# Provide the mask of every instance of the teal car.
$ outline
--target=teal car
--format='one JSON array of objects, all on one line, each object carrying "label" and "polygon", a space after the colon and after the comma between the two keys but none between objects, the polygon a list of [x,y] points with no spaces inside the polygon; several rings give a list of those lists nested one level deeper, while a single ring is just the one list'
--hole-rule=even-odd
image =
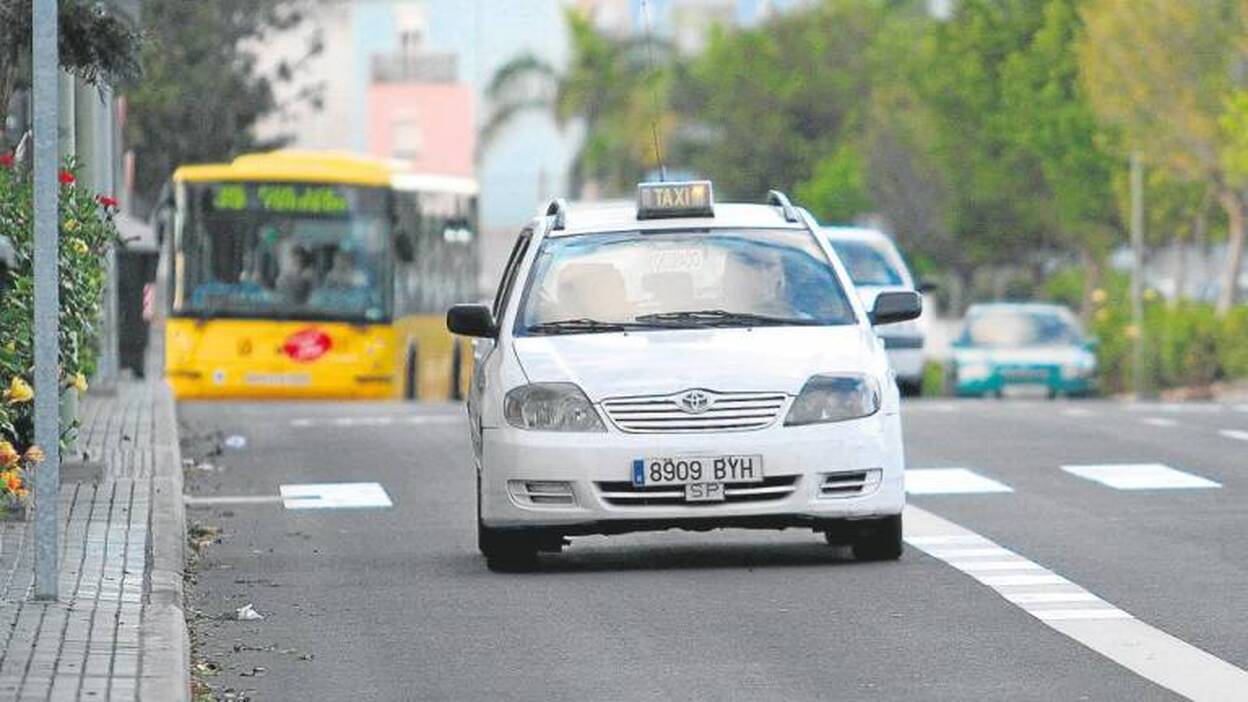
[{"label": "teal car", "polygon": [[958,396],[1002,395],[1012,388],[1027,387],[1042,391],[1050,398],[1060,395],[1083,396],[1094,393],[1097,364],[1093,342],[1084,334],[1076,317],[1068,308],[1058,305],[1034,303],[994,303],[975,305],[968,310],[962,332],[953,344],[950,381]]}]

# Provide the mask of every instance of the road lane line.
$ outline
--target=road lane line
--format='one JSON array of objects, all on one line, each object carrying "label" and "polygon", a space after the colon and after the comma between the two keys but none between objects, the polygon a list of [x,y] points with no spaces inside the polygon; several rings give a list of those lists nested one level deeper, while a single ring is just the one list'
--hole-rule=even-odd
[{"label": "road lane line", "polygon": [[1172,419],[1159,417],[1148,417],[1142,419],[1141,422],[1147,425],[1164,428],[1169,428],[1177,426],[1178,422]]},{"label": "road lane line", "polygon": [[388,508],[394,506],[381,484],[373,482],[356,483],[284,484],[280,486],[281,500],[287,510],[314,509],[341,509]]},{"label": "road lane line", "polygon": [[930,469],[906,469],[905,474],[905,487],[908,494],[921,495],[973,494],[982,493],[1013,493],[1012,488],[998,481],[986,477],[966,468],[932,468]]},{"label": "road lane line", "polygon": [[938,557],[944,560],[979,557],[1010,557],[1017,556],[1012,551],[998,547],[967,547],[965,548],[942,548],[935,552],[928,550]]},{"label": "road lane line", "polygon": [[986,572],[1017,571],[1029,571],[1044,570],[1041,566],[1023,558],[1002,561],[956,560],[942,559],[952,566],[967,573]]},{"label": "road lane line", "polygon": [[1065,416],[1076,417],[1086,417],[1095,416],[1094,412],[1088,409],[1075,407],[1076,408],[1067,408],[1062,411]]},{"label": "road lane line", "polygon": [[1196,475],[1178,470],[1162,464],[1145,464],[1064,465],[1060,467],[1064,472],[1120,490],[1186,489],[1220,488],[1221,484]]},{"label": "road lane line", "polygon": [[290,420],[289,427],[304,429],[308,428],[329,427],[345,428],[354,427],[374,427],[391,426],[395,424],[418,425],[446,425],[457,424],[463,421],[464,417],[460,413],[452,414],[393,416],[386,415],[378,416],[323,418],[296,418]]},{"label": "road lane line", "polygon": [[1219,434],[1225,437],[1244,441],[1248,441],[1248,431],[1229,429],[1224,429],[1219,431]]},{"label": "road lane line", "polygon": [[[1248,673],[1202,650],[1147,624],[1067,579],[1037,565],[1042,572],[1031,574],[990,575],[968,574],[1044,624],[1146,679],[1192,700],[1248,699]],[[982,548],[1004,548],[976,533],[915,506],[909,504],[905,510],[905,538],[908,544],[947,563],[951,562],[940,555],[942,546],[953,544],[980,544]],[[1103,606],[1088,606],[1096,602]]]}]

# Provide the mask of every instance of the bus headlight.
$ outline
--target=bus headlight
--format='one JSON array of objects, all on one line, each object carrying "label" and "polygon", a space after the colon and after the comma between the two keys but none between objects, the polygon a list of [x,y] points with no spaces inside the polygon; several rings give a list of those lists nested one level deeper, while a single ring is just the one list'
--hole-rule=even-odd
[{"label": "bus headlight", "polygon": [[504,402],[504,417],[512,427],[529,430],[576,432],[606,432],[605,426],[583,391],[574,383],[535,383],[514,388],[506,394]]},{"label": "bus headlight", "polygon": [[870,377],[854,374],[839,375],[815,375],[808,380],[790,409],[784,425],[791,426],[836,422],[866,417],[876,413],[881,407],[881,395],[878,382]]}]

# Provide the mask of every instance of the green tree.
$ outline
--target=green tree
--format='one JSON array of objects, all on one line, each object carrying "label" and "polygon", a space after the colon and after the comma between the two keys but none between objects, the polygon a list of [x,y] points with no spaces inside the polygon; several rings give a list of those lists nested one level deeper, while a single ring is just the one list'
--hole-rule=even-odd
[{"label": "green tree", "polygon": [[1085,321],[1092,312],[1092,292],[1100,286],[1104,259],[1120,236],[1121,224],[1115,205],[1113,181],[1120,159],[1109,149],[1116,137],[1103,128],[1082,92],[1075,50],[1083,29],[1078,7],[1083,0],[1048,0],[1043,6],[1043,23],[1027,45],[1006,58],[1002,71],[1002,130],[1011,145],[1037,164],[1041,182],[1038,194],[1046,204],[1040,214],[1061,245],[1077,251],[1085,271],[1082,310]]},{"label": "green tree", "polygon": [[[280,63],[271,76],[260,71],[255,54],[246,47],[259,45],[271,33],[290,30],[304,21],[306,9],[316,0],[214,0],[210,2],[187,2],[183,0],[144,0],[143,19],[148,40],[141,55],[145,79],[128,91],[129,109],[126,138],[136,154],[138,199],[150,206],[160,189],[179,164],[222,160],[265,145],[257,143],[251,129],[259,118],[279,107],[274,98],[273,83],[290,80],[306,55]],[[319,53],[320,45],[314,40],[307,48],[307,55]],[[300,97],[316,100],[314,92]]]},{"label": "green tree", "polygon": [[1207,183],[1227,216],[1229,252],[1216,307],[1224,315],[1232,306],[1243,253],[1248,202],[1245,196],[1246,172],[1236,167],[1235,146],[1239,126],[1234,90],[1240,87],[1248,11],[1243,0],[1091,0],[1081,9],[1086,29],[1078,49],[1081,78],[1097,114],[1123,131],[1127,147],[1144,154],[1148,162],[1191,180]]},{"label": "green tree", "polygon": [[561,128],[578,119],[584,126],[585,138],[572,163],[571,190],[577,196],[588,183],[608,194],[620,194],[635,186],[644,173],[658,166],[654,140],[665,140],[675,121],[665,107],[670,75],[663,67],[669,64],[670,46],[646,37],[611,37],[598,32],[587,14],[571,8],[565,14],[570,33],[572,58],[569,67],[562,72],[534,54],[521,55],[499,68],[485,91],[493,107],[480,135],[483,150],[519,114],[534,110],[552,113]]}]

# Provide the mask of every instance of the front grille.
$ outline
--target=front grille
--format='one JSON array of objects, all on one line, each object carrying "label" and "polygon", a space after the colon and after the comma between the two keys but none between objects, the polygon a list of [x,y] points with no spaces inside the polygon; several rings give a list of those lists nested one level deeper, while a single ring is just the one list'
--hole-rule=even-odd
[{"label": "front grille", "polygon": [[637,487],[627,481],[597,482],[596,485],[603,500],[612,506],[666,506],[681,505],[694,507],[730,503],[760,502],[782,499],[792,494],[796,488],[799,475],[767,477],[761,483],[725,483],[725,500],[721,502],[685,502],[685,492],[682,486],[657,486]]},{"label": "front grille", "polygon": [[920,336],[891,336],[881,335],[885,348],[890,350],[907,349],[921,349],[924,345],[924,338]]},{"label": "front grille", "polygon": [[740,431],[760,429],[771,425],[784,407],[787,397],[784,393],[721,393],[709,391],[700,391],[708,400],[707,408],[697,413],[687,411],[680,405],[680,400],[688,391],[664,396],[645,396],[607,399],[602,404],[610,419],[622,431],[632,433],[695,432],[720,431]]},{"label": "front grille", "polygon": [[862,496],[875,491],[882,479],[882,471],[877,468],[867,470],[839,472],[824,475],[820,487],[819,494],[821,498],[844,498]]}]

